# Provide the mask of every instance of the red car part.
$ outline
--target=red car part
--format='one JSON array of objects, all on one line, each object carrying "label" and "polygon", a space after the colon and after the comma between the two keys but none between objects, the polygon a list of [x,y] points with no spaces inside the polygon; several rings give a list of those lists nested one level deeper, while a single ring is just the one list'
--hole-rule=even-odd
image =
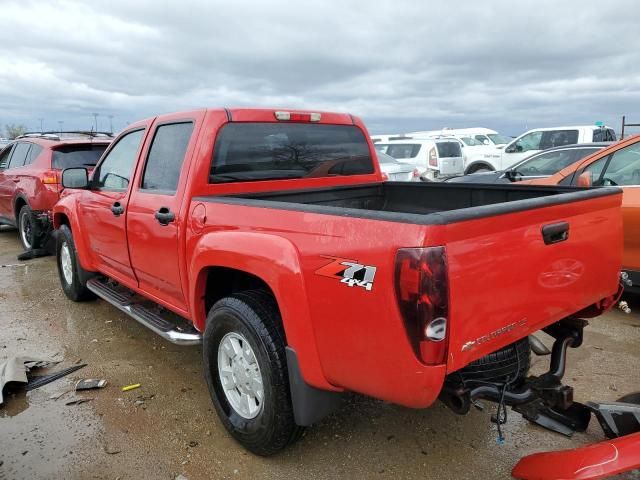
[{"label": "red car part", "polygon": [[640,432],[576,449],[552,452],[546,452],[530,455],[521,459],[512,471],[512,476],[517,479],[526,480],[576,480],[599,479],[640,468]]}]

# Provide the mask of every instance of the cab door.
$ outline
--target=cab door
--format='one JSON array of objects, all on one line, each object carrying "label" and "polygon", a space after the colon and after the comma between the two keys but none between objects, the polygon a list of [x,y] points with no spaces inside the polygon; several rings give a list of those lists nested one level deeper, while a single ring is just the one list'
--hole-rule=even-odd
[{"label": "cab door", "polygon": [[186,313],[188,309],[186,295],[182,286],[181,270],[184,266],[184,259],[180,252],[180,246],[184,244],[184,239],[187,213],[184,199],[189,161],[195,148],[196,138],[196,119],[175,118],[156,125],[151,135],[151,141],[146,153],[144,168],[140,172],[128,206],[127,219],[127,230],[130,258],[141,290],[177,311]]},{"label": "cab door", "polygon": [[100,271],[117,280],[131,286],[137,284],[131,265],[127,243],[126,226],[126,212],[136,165],[146,131],[145,127],[138,127],[122,134],[105,154],[93,173],[90,190],[84,192],[79,208],[82,216],[78,219],[83,225],[82,230],[94,261]]}]

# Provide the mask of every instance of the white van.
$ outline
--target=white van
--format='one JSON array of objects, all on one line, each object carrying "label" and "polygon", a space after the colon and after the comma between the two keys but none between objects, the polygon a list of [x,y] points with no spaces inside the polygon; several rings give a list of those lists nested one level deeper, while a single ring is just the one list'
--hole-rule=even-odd
[{"label": "white van", "polygon": [[464,161],[460,144],[456,139],[416,139],[408,137],[402,137],[402,139],[390,140],[384,143],[374,143],[375,148],[379,151],[387,154],[401,162],[410,163],[417,168],[422,180],[432,180],[462,174],[464,170]]},{"label": "white van", "polygon": [[616,141],[616,136],[614,131],[611,127],[592,125],[576,126],[545,128],[529,130],[512,141],[503,149],[496,152],[489,152],[475,156],[467,161],[465,173],[477,173],[481,172],[503,170],[508,168],[523,159],[538,152],[549,148],[566,145],[608,141]]}]

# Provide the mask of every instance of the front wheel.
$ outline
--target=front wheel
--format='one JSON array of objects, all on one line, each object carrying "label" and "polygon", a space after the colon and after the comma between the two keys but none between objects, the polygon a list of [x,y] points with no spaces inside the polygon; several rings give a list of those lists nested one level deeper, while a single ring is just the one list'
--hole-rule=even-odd
[{"label": "front wheel", "polygon": [[217,413],[228,432],[244,447],[257,455],[266,456],[276,453],[299,438],[304,429],[295,424],[289,387],[284,336],[277,306],[272,296],[263,291],[253,290],[221,299],[211,309],[208,316],[203,343],[204,370],[211,397]]},{"label": "front wheel", "polygon": [[467,174],[471,174],[486,173],[494,171],[490,166],[481,164],[482,165],[477,165],[470,168],[466,173]]},{"label": "front wheel", "polygon": [[56,247],[56,260],[60,282],[64,292],[68,298],[75,302],[93,299],[95,296],[86,286],[86,282],[92,274],[84,270],[79,263],[71,230],[67,225],[62,225],[58,231]]}]

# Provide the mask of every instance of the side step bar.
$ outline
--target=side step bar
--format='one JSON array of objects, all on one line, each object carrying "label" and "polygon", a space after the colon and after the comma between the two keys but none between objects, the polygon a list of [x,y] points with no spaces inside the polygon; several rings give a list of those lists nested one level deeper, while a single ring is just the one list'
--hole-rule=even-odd
[{"label": "side step bar", "polygon": [[147,307],[142,302],[135,303],[135,296],[132,291],[128,296],[124,287],[114,285],[97,277],[87,281],[87,288],[96,295],[114,306],[168,341],[178,345],[188,346],[201,344],[202,340],[202,335],[185,320],[185,326],[180,326]]}]

